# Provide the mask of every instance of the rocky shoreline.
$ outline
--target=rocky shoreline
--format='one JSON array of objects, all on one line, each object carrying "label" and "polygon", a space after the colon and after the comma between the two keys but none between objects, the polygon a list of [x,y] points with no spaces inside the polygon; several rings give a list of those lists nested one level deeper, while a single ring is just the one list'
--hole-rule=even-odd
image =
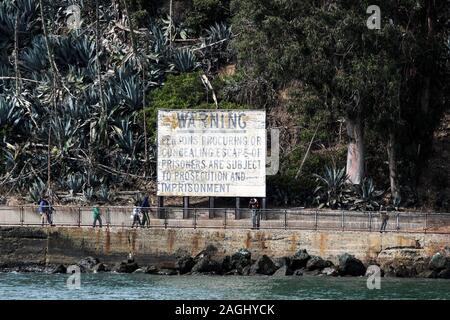
[{"label": "rocky shoreline", "polygon": [[179,250],[176,254],[176,262],[174,268],[159,268],[153,265],[140,265],[131,257],[119,263],[109,265],[101,262],[97,257],[86,257],[82,259],[75,265],[48,265],[30,264],[0,265],[0,272],[41,272],[50,274],[69,273],[78,268],[83,273],[115,272],[120,273],[135,273],[165,275],[220,275],[224,276],[231,275],[254,276],[260,275],[273,276],[332,276],[336,277],[353,276],[368,276],[378,272],[384,277],[423,278],[433,278],[450,279],[450,248],[448,247],[428,258],[418,255],[414,248],[392,248],[379,255],[377,260],[367,264],[347,253],[338,256],[338,264],[315,255],[311,255],[304,249],[299,250],[292,256],[273,259],[266,255],[259,256],[256,260],[252,258],[252,253],[246,249],[241,249],[232,255],[228,255],[222,258],[217,257],[217,248],[210,244],[196,256],[192,256],[185,251]]}]

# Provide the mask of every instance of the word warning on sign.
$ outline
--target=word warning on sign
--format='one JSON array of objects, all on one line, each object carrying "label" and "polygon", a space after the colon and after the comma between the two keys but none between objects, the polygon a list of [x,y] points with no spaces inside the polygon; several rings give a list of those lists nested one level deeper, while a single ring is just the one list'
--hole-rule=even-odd
[{"label": "word warning on sign", "polygon": [[265,111],[245,110],[158,110],[158,154],[157,167],[158,179],[157,196],[206,196],[229,197],[266,197],[266,176],[266,148]]}]

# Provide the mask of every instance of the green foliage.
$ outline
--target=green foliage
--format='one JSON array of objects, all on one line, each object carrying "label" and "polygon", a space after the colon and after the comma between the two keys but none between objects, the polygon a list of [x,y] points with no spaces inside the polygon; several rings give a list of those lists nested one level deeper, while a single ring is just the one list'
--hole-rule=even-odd
[{"label": "green foliage", "polygon": [[[152,91],[149,97],[150,103],[150,107],[146,107],[147,125],[147,129],[151,136],[156,136],[156,122],[158,109],[217,109],[212,98],[212,92],[205,87],[201,80],[201,71],[187,73],[182,73],[178,75],[173,74],[168,76],[163,86]],[[219,101],[219,109],[239,109],[248,108],[248,106],[227,101]],[[213,83],[213,88],[220,91],[221,80],[217,79]]]},{"label": "green foliage", "polygon": [[346,198],[347,187],[348,187],[346,182],[348,178],[345,172],[345,167],[340,169],[333,167],[326,166],[323,175],[314,174],[319,184],[314,192],[317,194],[316,200],[320,208],[325,206],[334,209],[340,209],[345,207],[348,202]]},{"label": "green foliage", "polygon": [[225,22],[230,16],[230,0],[192,0],[192,6],[188,12],[186,16],[186,23],[189,28],[193,29],[196,34],[199,34],[203,29],[215,24],[219,22]]}]

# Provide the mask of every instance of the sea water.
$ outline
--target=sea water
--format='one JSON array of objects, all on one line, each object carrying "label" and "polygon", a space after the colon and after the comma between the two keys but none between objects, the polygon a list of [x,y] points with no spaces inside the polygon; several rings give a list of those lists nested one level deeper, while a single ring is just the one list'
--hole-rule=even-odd
[{"label": "sea water", "polygon": [[31,299],[35,300],[50,299],[144,299],[156,300],[175,299],[186,299],[190,300],[203,299],[304,299],[312,300],[323,299],[450,299],[450,280],[436,279],[381,278],[380,289],[368,289],[366,277],[337,277],[303,276],[274,277],[266,276],[167,276],[140,274],[122,274],[112,273],[80,274],[79,290],[68,284],[69,274],[21,273],[0,273],[0,299]]}]

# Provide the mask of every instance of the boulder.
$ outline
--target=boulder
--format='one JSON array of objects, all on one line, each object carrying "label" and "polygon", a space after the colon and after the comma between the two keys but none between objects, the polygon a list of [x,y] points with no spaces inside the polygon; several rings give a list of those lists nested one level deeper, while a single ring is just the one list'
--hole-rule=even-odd
[{"label": "boulder", "polygon": [[233,269],[242,270],[247,266],[251,265],[252,262],[251,257],[251,252],[246,249],[241,249],[235,253],[231,256],[231,266]]},{"label": "boulder", "polygon": [[272,275],[275,276],[288,276],[293,275],[294,272],[286,265],[282,266]]},{"label": "boulder", "polygon": [[188,255],[184,255],[177,260],[175,266],[177,270],[178,270],[180,274],[185,274],[190,272],[194,266],[195,264],[195,259]]},{"label": "boulder", "polygon": [[290,268],[293,270],[302,269],[300,268],[305,268],[308,261],[311,257],[307,252],[305,249],[301,249],[297,251],[290,261]]},{"label": "boulder", "polygon": [[104,272],[109,271],[107,267],[103,263],[99,263],[97,264],[92,268],[92,272],[96,273],[100,272]]},{"label": "boulder", "polygon": [[426,270],[416,276],[419,278],[437,278],[438,276],[438,272],[435,270]]},{"label": "boulder", "polygon": [[450,257],[449,257],[444,254],[440,252],[439,252],[435,254],[434,254],[431,259],[429,263],[429,269],[439,271],[445,269],[450,269]]},{"label": "boulder", "polygon": [[227,255],[227,257],[226,255],[222,261],[222,269],[225,274],[226,274],[231,271],[235,270],[232,265],[231,258],[231,256]]},{"label": "boulder", "polygon": [[366,273],[366,269],[363,263],[352,255],[346,253],[344,254],[339,256],[339,274],[342,275],[358,276],[362,276]]},{"label": "boulder", "polygon": [[158,275],[165,275],[167,276],[176,275],[178,274],[176,270],[172,269],[162,269],[157,272]]},{"label": "boulder", "polygon": [[210,244],[205,248],[205,249],[201,251],[195,256],[194,260],[197,262],[204,257],[212,257],[216,254],[218,250],[214,245]]},{"label": "boulder", "polygon": [[143,267],[137,269],[132,273],[149,274],[158,274],[159,270],[154,266],[147,266]]},{"label": "boulder", "polygon": [[327,267],[322,270],[321,273],[322,274],[326,275],[327,276],[338,276],[339,274],[337,268],[333,266],[329,267]]},{"label": "boulder", "polygon": [[243,268],[241,273],[239,273],[243,275],[246,276],[250,275],[251,267],[251,265],[249,265]]},{"label": "boulder", "polygon": [[251,266],[250,273],[250,275],[260,274],[265,275],[272,275],[276,272],[277,268],[274,262],[266,255],[263,255],[257,259],[255,263]]},{"label": "boulder", "polygon": [[283,257],[279,258],[275,258],[274,261],[274,262],[277,267],[278,268],[282,268],[280,267],[286,266],[290,267],[291,263],[291,257]]},{"label": "boulder", "polygon": [[412,247],[401,247],[399,248],[388,248],[381,251],[377,257],[376,264],[379,265],[384,275],[388,277],[414,277],[423,272],[427,269],[428,259],[424,251],[424,249]]},{"label": "boulder", "polygon": [[321,257],[317,256],[311,256],[308,260],[306,265],[306,269],[310,271],[317,270],[321,270],[327,267],[331,266],[328,261],[323,260]]},{"label": "boulder", "polygon": [[140,268],[136,262],[121,261],[123,262],[118,263],[114,266],[113,271],[119,273],[131,273]]},{"label": "boulder", "polygon": [[132,273],[137,274],[144,274],[146,270],[146,267],[143,267],[139,268],[132,272]]},{"label": "boulder", "polygon": [[448,279],[450,279],[450,269],[444,269],[442,270],[437,274],[437,278]]},{"label": "boulder", "polygon": [[216,273],[218,274],[222,272],[222,264],[208,256],[205,256],[198,260],[198,261],[192,268],[192,272],[195,273],[207,273],[211,272]]},{"label": "boulder", "polygon": [[57,266],[53,268],[50,272],[52,274],[65,273],[67,272],[67,268],[63,265],[57,265]]},{"label": "boulder", "polygon": [[299,270],[295,270],[293,273],[294,276],[303,276],[304,272],[304,269],[297,269]]},{"label": "boulder", "polygon": [[91,272],[93,267],[99,263],[100,261],[96,258],[89,256],[90,257],[86,257],[80,260],[77,264],[81,269],[87,272]]},{"label": "boulder", "polygon": [[301,269],[301,270],[304,276],[305,275],[309,276],[313,276],[322,275],[321,270],[317,269],[313,270],[307,270]]}]

